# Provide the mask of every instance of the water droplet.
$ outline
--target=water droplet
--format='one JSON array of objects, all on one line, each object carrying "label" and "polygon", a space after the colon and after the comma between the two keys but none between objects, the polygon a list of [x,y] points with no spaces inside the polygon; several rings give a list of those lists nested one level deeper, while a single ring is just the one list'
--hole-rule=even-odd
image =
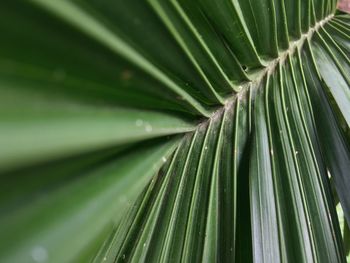
[{"label": "water droplet", "polygon": [[32,249],[31,254],[31,255],[34,261],[37,262],[45,262],[48,258],[48,254],[47,249],[41,246],[36,246]]},{"label": "water droplet", "polygon": [[135,123],[136,126],[139,127],[143,125],[143,120],[139,119],[137,119]]},{"label": "water droplet", "polygon": [[299,152],[297,151],[295,151],[296,156]]},{"label": "water droplet", "polygon": [[122,79],[127,81],[128,80],[132,78],[132,73],[131,71],[126,69],[125,71],[124,69],[121,73],[121,77]]},{"label": "water droplet", "polygon": [[122,259],[125,259],[126,258],[125,254],[123,254]]},{"label": "water droplet", "polygon": [[167,161],[166,157],[163,156],[162,159],[163,162],[165,163]]},{"label": "water droplet", "polygon": [[66,78],[66,74],[64,70],[62,69],[55,69],[53,72],[53,79],[56,81],[62,81]]},{"label": "water droplet", "polygon": [[146,245],[146,243],[144,243],[143,246],[144,248]]},{"label": "water droplet", "polygon": [[151,125],[147,123],[145,126],[145,131],[147,132],[151,132],[152,130],[153,129]]},{"label": "water droplet", "polygon": [[206,145],[204,149],[207,150],[208,148]]},{"label": "water droplet", "polygon": [[105,257],[104,256],[103,261],[106,261],[107,259],[107,257]]},{"label": "water droplet", "polygon": [[141,19],[135,18],[133,21],[135,25],[139,25],[141,23],[140,20]]}]

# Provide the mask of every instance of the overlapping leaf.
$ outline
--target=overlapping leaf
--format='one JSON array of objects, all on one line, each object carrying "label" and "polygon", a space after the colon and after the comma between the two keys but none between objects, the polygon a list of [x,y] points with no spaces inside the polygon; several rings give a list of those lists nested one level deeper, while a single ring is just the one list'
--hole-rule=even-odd
[{"label": "overlapping leaf", "polygon": [[0,10],[0,26],[3,37],[0,43],[0,176],[2,181],[0,199],[0,261],[9,262],[124,262],[345,262],[345,253],[334,201],[339,199],[348,223],[350,219],[350,135],[349,131],[350,115],[350,16],[335,10],[336,0],[229,0],[211,1],[203,0],[95,1],[67,0],[55,1],[33,0],[27,3],[6,1]]}]

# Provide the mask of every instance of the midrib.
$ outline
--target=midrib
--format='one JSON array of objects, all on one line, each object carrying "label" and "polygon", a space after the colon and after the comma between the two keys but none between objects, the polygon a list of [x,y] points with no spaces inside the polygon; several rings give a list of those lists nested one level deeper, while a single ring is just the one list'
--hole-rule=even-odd
[{"label": "midrib", "polygon": [[225,99],[225,104],[219,107],[212,113],[210,117],[206,119],[202,122],[198,124],[198,126],[207,121],[215,117],[220,114],[226,108],[232,107],[235,100],[243,98],[250,88],[255,87],[259,87],[261,83],[268,74],[272,74],[276,68],[279,64],[283,65],[287,57],[294,54],[297,50],[302,48],[306,40],[310,40],[315,32],[316,32],[334,17],[333,13],[322,20],[318,21],[314,26],[309,28],[308,32],[302,34],[298,40],[289,42],[289,48],[279,53],[278,57],[272,60],[268,61],[266,66],[254,74],[255,78],[248,82],[244,83],[241,87],[240,91],[234,93],[230,96]]}]

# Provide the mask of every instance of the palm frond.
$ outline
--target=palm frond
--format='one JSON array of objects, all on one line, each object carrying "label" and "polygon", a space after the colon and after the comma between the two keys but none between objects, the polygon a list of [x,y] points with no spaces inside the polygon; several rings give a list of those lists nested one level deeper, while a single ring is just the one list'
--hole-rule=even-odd
[{"label": "palm frond", "polygon": [[350,74],[350,15],[336,10],[336,0],[200,0],[196,1],[174,0],[123,1],[97,0],[65,0],[57,1],[33,0],[28,2],[6,1],[0,7],[0,27],[2,34],[0,45],[0,174],[2,182],[0,190],[0,261],[9,262],[232,262],[345,262],[348,249],[349,229],[344,225],[344,246],[336,208],[338,197],[348,226],[350,222]]}]

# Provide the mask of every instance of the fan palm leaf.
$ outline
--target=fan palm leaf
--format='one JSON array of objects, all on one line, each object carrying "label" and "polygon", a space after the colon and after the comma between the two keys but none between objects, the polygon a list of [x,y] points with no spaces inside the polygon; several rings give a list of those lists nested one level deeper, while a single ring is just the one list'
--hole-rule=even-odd
[{"label": "fan palm leaf", "polygon": [[[126,1],[94,0],[26,1],[3,1],[0,10],[0,29],[3,37],[0,43],[0,178],[0,261],[9,262],[253,262],[345,262],[348,249],[350,214],[350,15],[336,10],[337,0],[170,0]],[[335,207],[340,202],[345,220],[344,240]]]}]

